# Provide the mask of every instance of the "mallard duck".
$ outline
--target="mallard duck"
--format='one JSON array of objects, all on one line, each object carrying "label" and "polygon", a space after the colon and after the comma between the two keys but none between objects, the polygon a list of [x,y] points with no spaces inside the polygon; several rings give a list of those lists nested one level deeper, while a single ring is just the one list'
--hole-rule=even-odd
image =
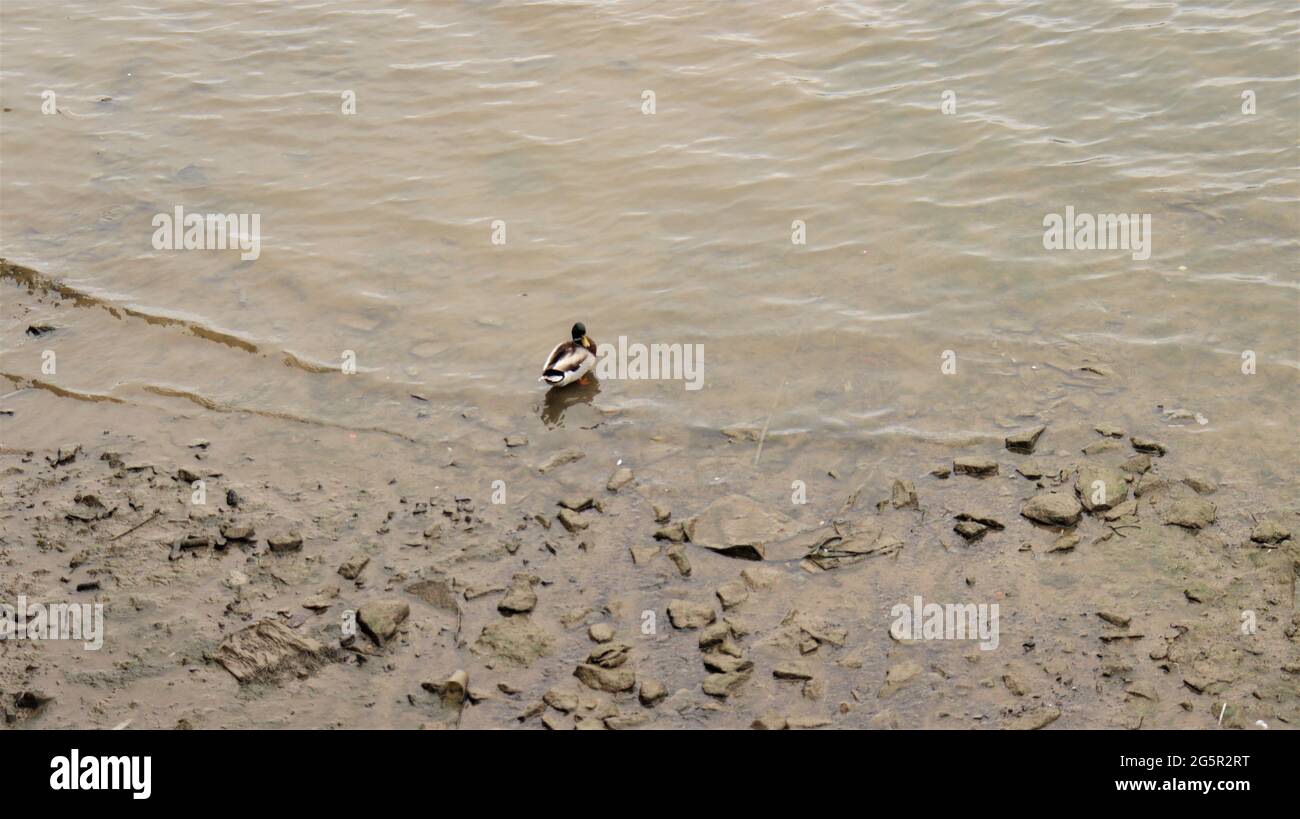
[{"label": "mallard duck", "polygon": [[586,335],[586,327],[580,322],[573,325],[571,332],[572,340],[560,343],[552,351],[545,362],[542,375],[539,380],[554,386],[563,386],[583,379],[594,366],[597,360],[595,342]]}]

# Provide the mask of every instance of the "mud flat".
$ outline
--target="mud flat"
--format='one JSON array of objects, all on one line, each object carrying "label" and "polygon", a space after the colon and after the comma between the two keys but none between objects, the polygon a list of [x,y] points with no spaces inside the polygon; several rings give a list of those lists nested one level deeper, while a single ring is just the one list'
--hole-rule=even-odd
[{"label": "mud flat", "polygon": [[[44,430],[63,442],[0,450],[0,601],[102,603],[106,634],[98,652],[71,641],[0,640],[0,713],[8,727],[306,727],[627,729],[660,727],[871,728],[1291,727],[1299,720],[1300,620],[1296,615],[1296,510],[1261,506],[1184,463],[1166,428],[1128,430],[1102,424],[1033,426],[888,476],[813,441],[778,437],[767,442],[776,477],[754,465],[754,442],[734,431],[702,433],[692,446],[649,448],[635,458],[612,458],[617,429],[552,444],[470,417],[438,449],[384,436],[200,416],[144,419],[139,409],[82,402],[81,432]],[[999,608],[996,647],[923,633],[901,640],[891,626],[918,597],[927,602]],[[27,390],[8,421],[62,399]],[[807,504],[793,503],[786,475],[809,475]]]}]

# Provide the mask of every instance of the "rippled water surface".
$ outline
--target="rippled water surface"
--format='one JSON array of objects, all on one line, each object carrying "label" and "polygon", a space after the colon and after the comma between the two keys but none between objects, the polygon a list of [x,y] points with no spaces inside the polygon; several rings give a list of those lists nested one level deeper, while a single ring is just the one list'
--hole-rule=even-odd
[{"label": "rippled water surface", "polygon": [[[408,390],[510,408],[536,400],[535,370],[578,318],[601,340],[704,344],[707,388],[693,393],[672,382],[621,382],[597,399],[654,423],[711,427],[747,422],[841,436],[969,434],[988,418],[1069,379],[1045,379],[1036,368],[1100,361],[1142,409],[1189,404],[1222,430],[1294,420],[1283,389],[1262,390],[1235,376],[1243,349],[1292,386],[1297,365],[1297,14],[1285,4],[873,3],[203,3],[9,3],[4,10],[4,255],[107,302],[237,336],[268,357],[116,320],[89,324],[65,343],[76,366],[64,385],[99,394],[155,385],[216,401],[355,424],[378,415],[411,427]],[[1146,261],[1124,251],[1045,251],[1042,219],[1070,205],[1080,212],[1151,213],[1154,248]],[[180,205],[192,212],[259,213],[262,253],[155,251],[151,219]],[[310,366],[335,367],[353,350],[365,384],[334,389],[280,368],[284,351]],[[955,353],[959,378],[942,377],[943,351]],[[41,115],[42,92],[54,91],[58,115]],[[807,244],[792,243],[793,221],[806,224]],[[505,222],[505,244],[492,244],[494,220]],[[356,114],[342,113],[344,92],[355,93]],[[1245,91],[1254,92],[1256,114],[1242,114]]]}]

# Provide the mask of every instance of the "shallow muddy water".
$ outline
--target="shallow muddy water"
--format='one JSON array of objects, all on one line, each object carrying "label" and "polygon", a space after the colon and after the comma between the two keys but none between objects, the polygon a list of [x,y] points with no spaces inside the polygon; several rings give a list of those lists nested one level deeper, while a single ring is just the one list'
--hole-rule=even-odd
[{"label": "shallow muddy water", "polygon": [[[1294,538],[1264,547],[1249,539],[1262,520],[1295,529],[1300,215],[1294,148],[1300,133],[1300,15],[1284,4],[668,3],[61,3],[9,0],[0,14],[0,306],[0,595],[104,602],[110,637],[98,653],[62,644],[0,643],[0,691],[43,690],[57,699],[21,724],[43,725],[412,727],[440,720],[419,684],[464,668],[484,700],[459,713],[463,727],[508,727],[550,688],[570,685],[601,702],[551,719],[591,725],[611,704],[654,725],[743,727],[765,713],[845,726],[972,727],[1032,724],[1055,711],[1053,727],[1294,725],[1297,714]],[[828,570],[798,559],[764,561],[780,575],[725,611],[714,592],[753,564],[685,542],[689,577],[668,557],[652,503],[682,522],[732,493],[753,499],[803,532],[838,517],[879,521],[903,548]],[[389,597],[412,604],[401,638],[380,648],[361,640],[301,677],[244,687],[209,655],[231,632],[270,617],[335,649],[342,612]],[[1018,516],[1023,501],[1041,490],[1071,491],[1079,466],[1125,464],[1135,435],[1168,447],[1154,467],[1174,488],[1144,493],[1136,530],[1085,514],[1073,551],[1050,551],[1060,534]],[[547,394],[537,379],[544,357],[577,320],[599,341],[702,347],[702,381],[608,379]],[[891,607],[914,599],[1002,606],[1000,646],[890,638]],[[726,698],[703,692],[698,633],[668,623],[672,599],[717,604],[752,675]],[[671,697],[652,709],[572,679],[594,622],[612,623],[638,677],[662,679]],[[156,249],[156,216],[184,213],[257,215],[258,251]],[[1069,213],[1150,216],[1147,249],[1046,249],[1044,218]],[[485,627],[525,620],[552,645],[525,665],[473,650]],[[176,538],[247,519],[258,540],[166,558]],[[1215,505],[1215,523],[1197,530],[1163,522],[1188,492]],[[519,573],[538,577],[534,610],[504,617],[499,592]],[[574,534],[555,523],[556,502],[578,494],[602,501]],[[406,590],[428,577],[453,579],[457,617]],[[963,455],[996,459],[996,477],[931,476]],[[967,544],[952,525],[977,506],[1004,525]],[[66,514],[80,494],[119,500],[113,516],[89,522]],[[920,509],[884,507],[895,479],[915,482]],[[263,538],[283,528],[303,534],[302,551],[272,555]],[[1007,451],[1005,436],[1046,424],[1033,456]],[[179,468],[200,470],[210,498],[197,515]],[[1142,635],[1115,639],[1096,612],[1118,609]],[[814,685],[773,677],[776,666],[812,663]],[[848,630],[844,641],[810,638],[807,617]],[[357,582],[336,569],[359,552],[371,558]],[[301,604],[330,584],[341,588],[324,609]],[[616,493],[604,487],[619,464],[636,478]],[[584,458],[542,473],[546,460],[571,449]],[[59,447],[80,444],[75,461],[51,466]],[[658,545],[665,551],[637,565],[630,550]],[[89,571],[102,587],[75,592]],[[1044,479],[1015,472],[1036,460]]]}]

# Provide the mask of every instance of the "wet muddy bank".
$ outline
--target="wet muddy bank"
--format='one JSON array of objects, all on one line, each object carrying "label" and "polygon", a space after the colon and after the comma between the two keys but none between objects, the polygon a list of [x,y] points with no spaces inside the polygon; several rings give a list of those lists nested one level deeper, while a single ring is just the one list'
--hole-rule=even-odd
[{"label": "wet muddy bank", "polygon": [[[438,442],[201,412],[172,415],[125,405],[79,402],[30,388],[6,396],[0,477],[0,601],[101,603],[106,635],[98,652],[73,642],[0,641],[0,691],[10,727],[382,727],[386,728],[889,727],[1017,728],[1290,727],[1299,719],[1296,510],[1195,461],[1196,438],[1157,422],[1140,427],[1043,415],[1002,434],[886,464],[801,435],[772,435],[742,425],[660,444],[630,423],[523,433],[471,412],[443,418]],[[901,640],[898,608],[930,604],[997,607],[996,641],[929,630],[928,614]],[[33,422],[56,402],[75,426],[58,430]]]}]

